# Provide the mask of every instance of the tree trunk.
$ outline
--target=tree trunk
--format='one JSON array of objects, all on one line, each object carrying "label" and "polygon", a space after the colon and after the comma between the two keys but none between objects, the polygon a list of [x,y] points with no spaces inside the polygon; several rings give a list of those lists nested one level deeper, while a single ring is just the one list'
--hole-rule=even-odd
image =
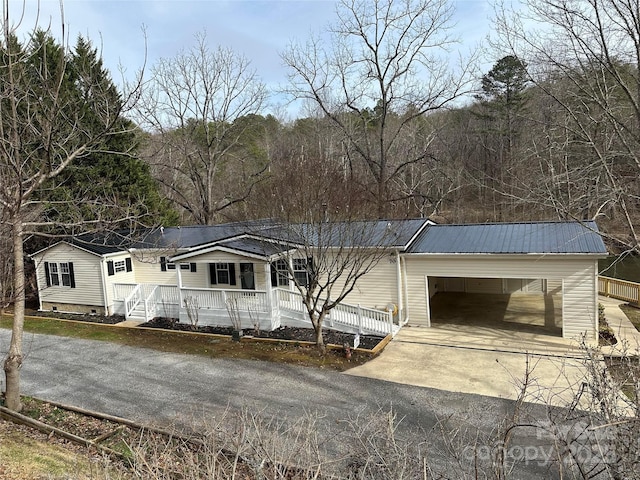
[{"label": "tree trunk", "polygon": [[323,353],[326,351],[326,347],[324,341],[322,329],[322,325],[324,316],[324,313],[321,313],[314,318],[312,322],[315,331],[316,337],[316,345],[319,350]]},{"label": "tree trunk", "polygon": [[5,360],[4,365],[6,383],[5,396],[5,407],[16,412],[20,412],[22,408],[20,397],[20,369],[23,361],[22,346],[23,331],[25,308],[25,291],[24,260],[22,222],[18,218],[14,218],[12,229],[13,240],[15,301],[14,306],[14,316],[9,351]]}]

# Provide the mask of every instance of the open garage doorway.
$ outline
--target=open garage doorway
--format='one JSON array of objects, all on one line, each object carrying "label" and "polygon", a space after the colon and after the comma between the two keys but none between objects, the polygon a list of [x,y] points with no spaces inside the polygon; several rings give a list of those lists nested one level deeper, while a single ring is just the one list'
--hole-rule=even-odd
[{"label": "open garage doorway", "polygon": [[562,337],[562,281],[545,279],[441,277],[426,277],[430,326],[449,324],[475,326]]}]

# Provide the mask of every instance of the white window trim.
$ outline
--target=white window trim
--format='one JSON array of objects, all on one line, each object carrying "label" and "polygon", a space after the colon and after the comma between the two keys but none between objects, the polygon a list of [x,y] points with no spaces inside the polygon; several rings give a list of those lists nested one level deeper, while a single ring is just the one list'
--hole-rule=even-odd
[{"label": "white window trim", "polygon": [[114,273],[126,272],[126,264],[125,260],[117,260],[119,261],[114,261]]},{"label": "white window trim", "polygon": [[[231,274],[228,262],[217,262],[215,264],[216,276],[217,284],[227,285],[231,285]],[[226,273],[227,277],[227,281],[220,281],[220,272]]]},{"label": "white window trim", "polygon": [[51,286],[61,286],[59,270],[58,265],[58,263],[49,262],[49,282]]}]

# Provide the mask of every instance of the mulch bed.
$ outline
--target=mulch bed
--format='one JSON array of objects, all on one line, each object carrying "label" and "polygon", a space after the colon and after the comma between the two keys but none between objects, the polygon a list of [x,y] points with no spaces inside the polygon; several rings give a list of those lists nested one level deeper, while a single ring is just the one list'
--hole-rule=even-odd
[{"label": "mulch bed", "polygon": [[[203,326],[194,327],[186,323],[182,323],[175,319],[158,317],[149,322],[139,325],[144,327],[214,334],[231,335],[233,329],[229,327]],[[243,331],[245,336],[251,336],[262,338],[315,342],[315,333],[313,329],[308,328],[281,327],[273,331],[255,331],[251,329]],[[123,316],[116,315],[110,316],[95,314],[75,314],[45,311],[27,310],[27,315],[42,317],[81,321],[102,324],[115,324],[126,320]],[[353,346],[355,335],[332,330],[323,329],[324,344],[347,345]],[[384,337],[372,335],[360,335],[360,341],[359,348],[373,349]]]},{"label": "mulch bed", "polygon": [[[174,319],[170,319],[159,317],[139,326],[144,327],[214,334],[232,335],[232,327],[199,326],[195,327],[189,324],[181,323]],[[313,329],[307,328],[281,327],[272,331],[263,331],[245,330],[243,335],[250,335],[254,337],[288,340],[315,342],[315,333]],[[323,336],[325,344],[348,345],[353,346],[354,339],[355,335],[332,330],[324,329]],[[372,349],[383,339],[383,337],[371,335],[360,335],[360,341],[359,348]]]},{"label": "mulch bed", "polygon": [[71,320],[102,324],[116,324],[124,321],[125,320],[124,316],[117,315],[107,316],[99,314],[77,314],[48,311],[26,310],[26,315],[41,317]]}]

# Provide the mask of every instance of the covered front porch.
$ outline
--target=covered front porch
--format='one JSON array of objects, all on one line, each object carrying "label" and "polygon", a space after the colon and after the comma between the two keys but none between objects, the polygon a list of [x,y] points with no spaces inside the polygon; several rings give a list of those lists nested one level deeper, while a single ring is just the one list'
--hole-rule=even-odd
[{"label": "covered front porch", "polygon": [[[262,290],[199,288],[180,286],[148,284],[114,284],[114,311],[128,319],[136,319],[148,321],[156,317],[176,318],[182,322],[200,325],[227,326],[234,327],[233,318],[237,318],[241,329],[250,329],[273,330],[283,326],[312,328],[302,297],[299,292],[283,288],[272,288]],[[342,303],[332,310],[324,323],[325,328],[352,333],[378,335],[396,334],[401,327],[394,322],[393,312],[390,312]]]}]

